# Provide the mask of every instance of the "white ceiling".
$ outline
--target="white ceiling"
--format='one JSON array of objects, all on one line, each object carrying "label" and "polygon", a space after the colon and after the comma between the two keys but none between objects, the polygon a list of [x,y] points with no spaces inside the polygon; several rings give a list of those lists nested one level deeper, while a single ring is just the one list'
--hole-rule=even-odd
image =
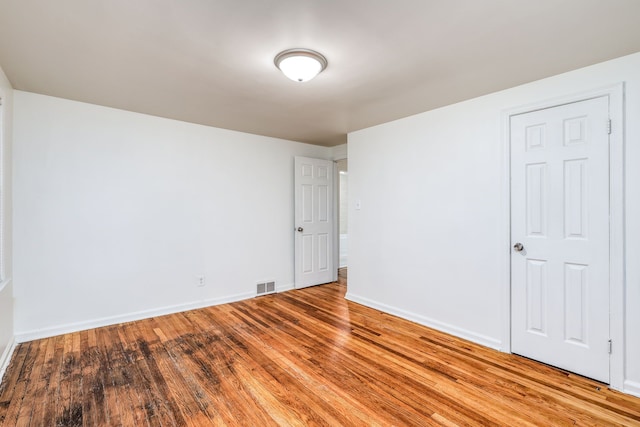
[{"label": "white ceiling", "polygon": [[[28,91],[223,128],[329,146],[346,142],[346,133],[602,61],[640,51],[640,0],[54,0],[0,0],[0,64],[15,89]],[[272,60],[279,51],[295,47],[313,48],[328,57],[329,67],[310,83],[291,82],[276,69]]]}]

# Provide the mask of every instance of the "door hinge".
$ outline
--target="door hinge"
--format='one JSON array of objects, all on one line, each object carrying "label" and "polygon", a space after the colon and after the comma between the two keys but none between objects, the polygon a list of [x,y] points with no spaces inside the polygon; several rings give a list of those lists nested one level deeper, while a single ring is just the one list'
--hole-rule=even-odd
[{"label": "door hinge", "polygon": [[610,118],[607,122],[607,133],[610,135],[612,132],[612,122]]},{"label": "door hinge", "polygon": [[608,353],[611,354],[612,354],[612,340],[610,340],[612,339],[608,340]]}]

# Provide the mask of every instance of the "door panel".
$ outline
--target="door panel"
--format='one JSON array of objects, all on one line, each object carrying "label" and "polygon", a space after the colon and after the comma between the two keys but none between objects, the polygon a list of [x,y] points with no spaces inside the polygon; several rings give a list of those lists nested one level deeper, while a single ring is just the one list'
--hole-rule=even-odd
[{"label": "door panel", "polygon": [[548,199],[546,182],[547,174],[547,164],[528,164],[526,167],[526,185],[527,207],[525,212],[527,220],[527,236],[531,237],[535,236],[542,237],[546,236],[546,220],[548,216],[547,209],[547,203]]},{"label": "door panel", "polygon": [[511,228],[512,244],[522,243],[523,250],[512,250],[512,351],[531,358],[605,382],[609,382],[609,171],[608,122],[609,100],[607,96],[522,114],[511,116]]},{"label": "door panel", "polygon": [[333,162],[325,160],[300,157],[295,157],[295,287],[300,288],[330,282],[334,279],[333,252]]},{"label": "door panel", "polygon": [[565,186],[565,238],[570,239],[587,239],[586,227],[587,223],[587,166],[588,162],[586,158],[574,160],[566,161],[564,166],[565,176],[564,182]]},{"label": "door panel", "polygon": [[527,264],[526,292],[527,312],[527,331],[545,336],[547,335],[547,330],[546,326],[547,322],[546,316],[547,312],[546,306],[547,282],[547,278],[546,261],[528,259]]},{"label": "door panel", "polygon": [[565,299],[566,303],[565,320],[565,334],[564,339],[575,344],[579,344],[588,345],[587,338],[586,316],[589,314],[587,309],[588,299],[586,278],[588,277],[588,266],[577,264],[565,263]]}]

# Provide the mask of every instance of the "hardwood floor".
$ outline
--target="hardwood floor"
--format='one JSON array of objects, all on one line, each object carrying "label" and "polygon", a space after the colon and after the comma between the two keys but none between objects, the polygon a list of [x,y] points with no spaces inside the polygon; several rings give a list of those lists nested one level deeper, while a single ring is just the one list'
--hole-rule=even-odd
[{"label": "hardwood floor", "polygon": [[377,426],[480,425],[485,426],[640,425],[640,400],[609,390],[605,385],[522,358],[494,351],[344,300],[345,285],[337,283],[256,298],[251,300],[29,342],[18,346],[0,389],[0,420],[7,426],[261,426],[280,425]]}]

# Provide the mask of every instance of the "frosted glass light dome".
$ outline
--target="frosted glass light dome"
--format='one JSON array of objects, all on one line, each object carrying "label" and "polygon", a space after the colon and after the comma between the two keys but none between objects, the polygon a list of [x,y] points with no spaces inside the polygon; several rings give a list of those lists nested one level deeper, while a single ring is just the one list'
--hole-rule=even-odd
[{"label": "frosted glass light dome", "polygon": [[290,79],[297,82],[305,82],[312,79],[327,67],[327,61],[325,57],[317,52],[307,49],[290,49],[282,52],[277,55],[274,60],[275,65]]}]

